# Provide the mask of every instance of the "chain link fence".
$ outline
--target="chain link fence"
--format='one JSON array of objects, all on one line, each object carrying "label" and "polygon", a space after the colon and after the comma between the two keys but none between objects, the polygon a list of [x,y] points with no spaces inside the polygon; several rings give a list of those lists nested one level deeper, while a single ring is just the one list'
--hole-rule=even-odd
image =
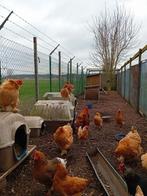
[{"label": "chain link fence", "polygon": [[[32,43],[32,48],[27,47],[23,45],[8,39],[3,36],[0,36],[0,80],[2,83],[4,79],[23,79],[24,83],[20,90],[20,94],[21,106],[22,113],[28,114],[31,108],[35,101],[36,94],[35,81],[34,63],[34,59],[33,40]],[[74,95],[78,95],[82,93],[84,88],[84,76],[83,69],[76,69],[76,66],[71,64],[72,68],[68,71],[68,64],[62,60],[62,53],[61,56],[61,61],[59,64],[59,59],[57,53],[52,57],[51,66],[51,76],[49,70],[49,55],[39,51],[37,51],[38,75],[38,83],[39,95],[38,99],[41,99],[45,92],[50,92],[48,91],[56,92],[60,91],[64,84],[67,80],[72,82],[75,86]],[[59,66],[61,70],[59,72]],[[50,85],[52,87],[50,90]]]}]

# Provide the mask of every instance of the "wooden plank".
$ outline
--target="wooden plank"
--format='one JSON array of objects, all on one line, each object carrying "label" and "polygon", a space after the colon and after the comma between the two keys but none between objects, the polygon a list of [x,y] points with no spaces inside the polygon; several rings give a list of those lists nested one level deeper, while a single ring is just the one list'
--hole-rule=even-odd
[{"label": "wooden plank", "polygon": [[85,86],[86,89],[95,88],[100,88],[100,85],[89,85]]},{"label": "wooden plank", "polygon": [[1,173],[0,174],[0,182],[3,181],[4,177],[5,179],[6,177],[7,176],[17,167],[32,153],[36,147],[36,145],[28,145],[28,153],[19,161],[15,163],[17,164],[15,164],[10,168],[6,171]]}]

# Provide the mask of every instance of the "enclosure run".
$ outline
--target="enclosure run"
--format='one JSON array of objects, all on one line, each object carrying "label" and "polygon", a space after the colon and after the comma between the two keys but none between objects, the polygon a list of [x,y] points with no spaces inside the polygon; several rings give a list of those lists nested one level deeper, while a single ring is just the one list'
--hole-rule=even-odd
[{"label": "enclosure run", "polygon": [[[147,150],[147,136],[146,132],[147,128],[147,122],[145,118],[141,116],[123,99],[120,96],[117,92],[113,91],[108,91],[107,95],[101,92],[99,100],[84,100],[83,97],[79,97],[77,103],[76,110],[76,114],[86,105],[90,103],[92,107],[90,110],[90,119],[89,136],[88,140],[82,143],[77,139],[77,135],[74,133],[74,141],[72,147],[66,156],[67,160],[67,167],[71,174],[75,176],[85,177],[91,179],[92,179],[92,183],[88,186],[83,195],[86,196],[90,195],[99,196],[105,195],[103,190],[100,184],[97,180],[86,158],[86,152],[89,152],[98,147],[115,169],[117,170],[117,161],[114,152],[117,143],[115,139],[115,135],[121,131],[126,134],[130,131],[132,125],[136,127],[142,139],[142,146],[145,153]],[[47,192],[44,185],[42,185],[33,180],[32,173],[32,158],[30,157],[24,162],[7,177],[7,185],[4,191],[0,193],[1,196],[11,196],[15,195],[20,196],[44,196]],[[37,138],[30,139],[30,143],[36,145],[38,150],[43,151],[47,157],[53,158],[57,156],[60,157],[60,152],[55,143],[53,139],[53,133],[49,129],[45,135]],[[104,122],[102,129],[98,130],[98,128],[94,125],[93,118],[96,112],[99,112],[106,115],[110,115],[112,117],[110,122]],[[124,112],[125,116],[125,124],[121,128],[116,124],[115,119],[115,112],[120,108]],[[131,163],[131,167],[138,173],[143,177],[147,177],[147,171],[142,168],[140,161]]]}]

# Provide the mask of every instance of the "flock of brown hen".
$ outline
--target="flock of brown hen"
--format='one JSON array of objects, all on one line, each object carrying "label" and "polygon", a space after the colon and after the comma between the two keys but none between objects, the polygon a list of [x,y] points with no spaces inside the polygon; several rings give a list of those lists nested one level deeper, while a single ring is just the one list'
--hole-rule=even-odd
[{"label": "flock of brown hen", "polygon": [[[33,170],[33,177],[39,182],[49,187],[49,191],[47,195],[51,195],[53,191],[57,193],[61,196],[71,196],[76,194],[81,196],[81,192],[89,185],[90,181],[89,179],[71,176],[66,168],[66,161],[60,158],[56,158],[48,160],[43,152],[35,150],[33,154],[34,165]],[[147,153],[143,154],[143,149],[141,146],[141,138],[136,128],[132,127],[129,133],[123,138],[119,141],[115,150],[115,154],[119,163],[119,171],[124,174],[126,170],[125,161],[136,158],[141,160],[142,166],[143,168],[147,169]],[[0,106],[3,111],[7,111],[10,106],[12,112],[17,112],[19,103],[19,87],[23,84],[22,80],[16,80],[10,79],[4,81],[0,86]],[[73,130],[70,124],[68,124],[61,127],[58,127],[53,136],[55,142],[61,151],[61,156],[67,153],[71,147],[73,143]],[[79,113],[76,117],[75,122],[77,137],[80,140],[87,140],[89,133],[89,122],[90,124],[89,115],[89,110],[86,105]],[[71,83],[67,82],[60,91],[61,95],[64,99],[69,100],[70,95],[74,87]],[[95,116],[93,118],[93,122],[98,129],[101,129],[103,126],[103,119],[100,113],[96,112]],[[118,110],[115,117],[116,122],[121,128],[124,124],[124,115],[122,111]],[[136,189],[136,196],[142,196],[141,189],[139,184]]]},{"label": "flock of brown hen", "polygon": [[[137,161],[141,161],[141,164],[143,168],[147,169],[147,153],[143,154],[145,152],[144,151],[141,145],[142,140],[136,128],[132,126],[130,131],[119,141],[115,150],[115,154],[119,163],[119,167],[118,168],[119,170],[123,175],[126,180],[128,187],[129,192],[131,195],[140,196],[144,196],[144,193],[147,194],[146,184],[144,187],[145,181],[142,180],[138,174],[134,173],[134,172],[132,169],[125,165],[125,163],[130,162]],[[116,118],[116,123],[121,127],[125,124],[123,112],[119,109],[116,114],[115,120]],[[143,188],[143,192],[142,190]]]},{"label": "flock of brown hen", "polygon": [[[75,195],[80,196],[86,187],[90,184],[91,180],[79,177],[71,176],[68,170],[67,171],[65,160],[60,158],[55,158],[51,160],[47,160],[47,159],[43,153],[39,151],[35,151],[33,157],[34,162],[33,175],[34,178],[41,183],[42,183],[49,186],[49,190],[47,194],[48,196],[53,194],[52,193],[60,194],[58,195],[63,196],[73,196]],[[70,124],[66,124],[66,125],[58,127],[54,133],[53,138],[57,146],[60,150],[61,152],[61,156],[66,155],[71,147],[73,143],[73,130]],[[89,116],[88,109],[87,107],[82,110],[78,116],[78,122],[76,119],[76,125],[78,130],[77,133],[77,137],[80,139],[84,140],[88,138],[88,134]],[[61,90],[61,96],[68,100],[68,99],[73,88],[73,85],[67,82]]]}]

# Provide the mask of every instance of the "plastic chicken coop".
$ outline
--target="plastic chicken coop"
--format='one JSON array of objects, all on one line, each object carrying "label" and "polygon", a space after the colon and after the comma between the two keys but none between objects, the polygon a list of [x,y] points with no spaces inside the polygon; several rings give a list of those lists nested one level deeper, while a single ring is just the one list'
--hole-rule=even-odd
[{"label": "plastic chicken coop", "polygon": [[44,119],[39,116],[25,116],[25,119],[27,124],[31,131],[30,133],[30,137],[39,137],[39,136],[44,134],[45,132],[45,126]]},{"label": "plastic chicken coop", "polygon": [[48,130],[52,131],[56,130],[57,127],[65,125],[65,124],[73,122],[75,110],[75,108],[70,101],[62,100],[38,100],[34,105],[32,110],[30,114],[32,116],[39,116],[44,119],[45,125],[46,126]]},{"label": "plastic chicken coop", "polygon": [[[60,92],[46,92],[43,96],[44,99],[47,100],[64,100],[66,99],[62,97]],[[74,107],[76,104],[76,100],[75,96],[71,93],[70,98],[69,96],[69,100],[72,104]]]},{"label": "plastic chicken coop", "polygon": [[27,124],[26,123],[25,118],[21,115],[17,113],[5,112],[1,112],[0,115],[0,171],[5,171],[7,170],[17,162],[23,158],[27,153],[28,147],[29,138],[30,130]]}]

